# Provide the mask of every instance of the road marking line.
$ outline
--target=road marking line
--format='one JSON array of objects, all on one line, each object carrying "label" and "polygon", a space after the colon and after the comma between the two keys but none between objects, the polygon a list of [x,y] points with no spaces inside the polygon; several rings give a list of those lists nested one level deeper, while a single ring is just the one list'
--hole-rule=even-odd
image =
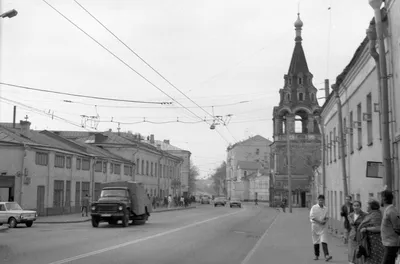
[{"label": "road marking line", "polygon": [[235,212],[208,219],[198,222],[193,223],[188,225],[160,233],[146,237],[130,241],[120,244],[109,247],[94,251],[82,254],[72,257],[53,262],[49,263],[50,264],[60,264],[69,263],[73,261],[81,259],[100,254],[106,252],[121,248],[141,242],[166,235],[186,229],[191,227],[209,222],[215,220],[225,217],[233,215],[244,211],[240,210]]},{"label": "road marking line", "polygon": [[260,238],[255,245],[249,252],[245,258],[241,263],[242,264],[247,264],[251,258],[254,254],[254,253],[258,248],[263,240],[267,235],[270,229],[273,225],[277,219],[279,212],[275,217],[273,221],[269,227],[268,227],[264,233]]}]

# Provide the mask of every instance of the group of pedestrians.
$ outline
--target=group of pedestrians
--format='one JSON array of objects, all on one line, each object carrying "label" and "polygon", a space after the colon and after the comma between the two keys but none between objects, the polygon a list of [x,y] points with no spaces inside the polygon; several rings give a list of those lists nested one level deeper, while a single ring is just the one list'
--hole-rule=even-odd
[{"label": "group of pedestrians", "polygon": [[[346,197],[346,202],[341,209],[341,215],[344,219],[345,237],[344,241],[348,246],[348,260],[350,264],[395,264],[396,259],[400,248],[400,216],[398,210],[394,207],[393,202],[394,197],[391,191],[386,190],[381,192],[381,202],[371,198],[367,203],[366,212],[362,211],[362,204],[360,200],[353,201],[351,196]],[[312,238],[314,246],[315,261],[319,259],[320,253],[320,245],[321,243],[326,261],[333,259],[329,254],[327,236],[328,209],[324,204],[325,198],[322,194],[318,198],[318,203],[311,208],[310,217],[312,228]]]}]

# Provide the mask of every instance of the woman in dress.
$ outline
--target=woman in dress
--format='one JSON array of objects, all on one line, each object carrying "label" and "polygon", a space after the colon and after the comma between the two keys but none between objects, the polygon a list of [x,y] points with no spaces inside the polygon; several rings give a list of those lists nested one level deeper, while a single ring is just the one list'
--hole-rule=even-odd
[{"label": "woman in dress", "polygon": [[360,244],[367,244],[367,257],[364,258],[366,264],[381,264],[383,256],[384,248],[381,239],[380,229],[382,220],[382,214],[380,210],[380,203],[377,201],[372,199],[368,201],[367,210],[368,213],[364,219],[359,226],[359,238],[358,240]]},{"label": "woman in dress", "polygon": [[354,200],[353,205],[354,212],[350,213],[348,217],[351,229],[350,229],[348,245],[349,250],[348,255],[348,259],[350,264],[361,264],[362,260],[356,257],[359,246],[359,243],[357,239],[359,230],[358,228],[364,219],[366,215],[366,213],[361,210],[361,206],[362,206],[360,201],[355,201]]}]

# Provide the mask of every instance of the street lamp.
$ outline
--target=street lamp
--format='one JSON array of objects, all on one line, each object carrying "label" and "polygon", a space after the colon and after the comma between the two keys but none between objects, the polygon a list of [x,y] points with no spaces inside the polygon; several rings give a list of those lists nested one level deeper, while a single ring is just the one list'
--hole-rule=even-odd
[{"label": "street lamp", "polygon": [[18,13],[15,9],[11,9],[13,10],[10,10],[0,15],[1,18],[10,18],[15,17]]}]

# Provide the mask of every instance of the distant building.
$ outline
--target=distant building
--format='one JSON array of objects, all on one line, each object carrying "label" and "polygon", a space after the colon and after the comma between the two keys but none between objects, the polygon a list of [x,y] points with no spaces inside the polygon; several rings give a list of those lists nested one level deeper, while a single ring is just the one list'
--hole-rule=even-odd
[{"label": "distant building", "polygon": [[269,160],[270,162],[270,149],[269,145],[273,142],[259,135],[255,136],[247,139],[237,143],[227,148],[227,176],[226,180],[227,196],[230,197],[238,197],[238,194],[235,193],[236,189],[240,195],[244,193],[244,187],[241,186],[245,183],[236,184],[237,181],[240,180],[239,175],[241,174],[240,170],[238,166],[240,162],[251,162],[257,164],[257,168],[262,168],[268,170],[270,169]]}]

